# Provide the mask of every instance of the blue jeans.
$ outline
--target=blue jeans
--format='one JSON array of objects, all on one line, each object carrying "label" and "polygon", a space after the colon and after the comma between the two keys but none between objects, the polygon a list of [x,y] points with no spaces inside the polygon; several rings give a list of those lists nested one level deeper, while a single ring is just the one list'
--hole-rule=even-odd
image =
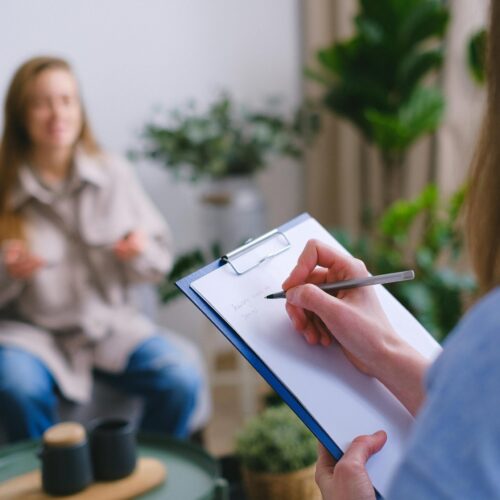
[{"label": "blue jeans", "polygon": [[[141,418],[140,427],[143,431],[166,433],[178,437],[186,437],[188,433],[187,423],[194,408],[200,384],[200,377],[196,369],[183,359],[183,354],[164,337],[154,336],[144,341],[131,355],[124,371],[118,375],[96,370],[96,376],[117,389],[131,395],[140,396],[144,402],[143,413]],[[59,420],[57,409],[57,385],[52,375],[42,361],[24,350],[6,346],[0,346],[0,418],[6,430],[9,442],[30,438],[39,438],[45,430]]]}]

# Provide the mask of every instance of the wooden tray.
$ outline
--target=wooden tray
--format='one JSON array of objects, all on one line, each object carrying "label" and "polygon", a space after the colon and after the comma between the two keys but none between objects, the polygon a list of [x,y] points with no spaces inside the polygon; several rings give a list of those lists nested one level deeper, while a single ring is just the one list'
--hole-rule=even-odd
[{"label": "wooden tray", "polygon": [[56,499],[63,500],[123,500],[135,497],[159,485],[165,481],[167,475],[166,466],[154,458],[140,457],[134,472],[125,478],[111,482],[100,482],[92,484],[84,490],[76,494],[56,497],[43,492],[41,486],[41,475],[39,469],[6,481],[0,485],[0,498],[7,500],[52,500]]}]

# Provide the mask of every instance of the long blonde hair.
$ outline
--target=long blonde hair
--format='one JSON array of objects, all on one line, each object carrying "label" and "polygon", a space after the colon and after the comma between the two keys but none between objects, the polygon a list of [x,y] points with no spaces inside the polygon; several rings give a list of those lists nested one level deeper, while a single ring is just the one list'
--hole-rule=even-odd
[{"label": "long blonde hair", "polygon": [[488,36],[487,61],[487,84],[488,90],[487,105],[480,135],[471,167],[470,174],[468,196],[466,207],[466,232],[469,250],[473,266],[479,282],[481,294],[486,293],[496,286],[500,284],[500,3],[494,0],[491,4],[491,18]]},{"label": "long blonde hair", "polygon": [[[19,167],[25,162],[31,145],[26,125],[29,86],[41,72],[53,69],[62,69],[73,74],[70,64],[63,59],[47,56],[43,56],[30,59],[20,66],[13,77],[6,95],[4,113],[4,128],[0,144],[0,242],[12,238],[24,238],[24,222],[21,215],[13,211],[9,204],[9,197],[16,180]],[[82,126],[77,143],[89,154],[99,154],[99,148],[89,125],[82,102]]]}]

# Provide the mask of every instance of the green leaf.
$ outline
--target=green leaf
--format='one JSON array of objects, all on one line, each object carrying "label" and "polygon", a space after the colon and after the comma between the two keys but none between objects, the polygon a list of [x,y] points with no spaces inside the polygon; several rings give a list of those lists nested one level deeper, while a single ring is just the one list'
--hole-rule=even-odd
[{"label": "green leaf", "polygon": [[436,89],[418,88],[404,105],[397,112],[392,114],[380,112],[374,109],[367,109],[365,116],[371,127],[374,141],[382,151],[387,153],[402,152],[409,148],[423,134],[435,131],[444,113],[444,100],[440,91]]},{"label": "green leaf", "polygon": [[443,52],[441,48],[420,52],[412,52],[408,53],[399,68],[397,76],[398,84],[402,89],[401,94],[407,97],[420,81],[433,70],[438,68],[442,65],[443,59]]},{"label": "green leaf", "polygon": [[487,32],[484,28],[473,34],[468,43],[467,50],[467,61],[470,72],[475,81],[480,84],[484,84],[486,77],[486,58],[487,36]]},{"label": "green leaf", "polygon": [[405,51],[409,48],[413,47],[430,38],[441,38],[444,36],[450,17],[448,9],[444,7],[440,1],[436,0],[427,0],[423,1],[415,2],[413,7],[408,10],[408,16],[403,20],[399,27],[401,35],[400,41],[402,50]]}]

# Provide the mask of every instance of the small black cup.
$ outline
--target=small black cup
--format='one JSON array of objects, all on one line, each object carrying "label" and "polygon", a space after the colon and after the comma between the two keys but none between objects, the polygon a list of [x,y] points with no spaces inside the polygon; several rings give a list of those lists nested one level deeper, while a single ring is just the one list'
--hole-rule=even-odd
[{"label": "small black cup", "polygon": [[136,431],[134,425],[130,422],[124,419],[112,418],[104,418],[93,421],[89,426],[90,444],[94,476],[97,481],[110,481],[119,479],[130,475],[135,469],[137,458]]},{"label": "small black cup", "polygon": [[42,487],[45,492],[51,495],[68,495],[79,492],[88,486],[93,481],[92,472],[92,467],[89,446],[85,437],[79,443],[55,445],[43,442],[41,450],[37,453],[42,463]]}]

